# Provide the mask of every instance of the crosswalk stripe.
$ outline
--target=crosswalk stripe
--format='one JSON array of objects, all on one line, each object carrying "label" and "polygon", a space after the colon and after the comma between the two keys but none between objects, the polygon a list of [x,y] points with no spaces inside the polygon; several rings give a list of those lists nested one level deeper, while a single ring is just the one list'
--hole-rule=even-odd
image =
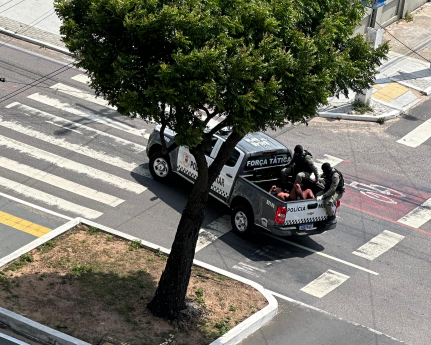
[{"label": "crosswalk stripe", "polygon": [[362,257],[371,261],[375,259],[393,247],[402,240],[404,236],[392,232],[385,229],[382,233],[375,237],[365,244],[352,253],[355,255]]},{"label": "crosswalk stripe", "polygon": [[324,154],[324,158],[322,159],[316,159],[316,162],[320,163],[316,165],[316,166],[320,175],[321,174],[324,172],[321,169],[321,165],[326,162],[327,162],[332,166],[330,167],[334,167],[340,163],[344,160],[330,155]]},{"label": "crosswalk stripe", "polygon": [[[85,146],[76,144],[69,142],[62,138],[57,138],[53,136],[45,134],[36,130],[23,126],[17,122],[13,121],[5,121],[1,115],[0,118],[0,126],[4,127],[29,136],[57,146],[89,157],[122,169],[129,171],[133,171],[140,164],[136,163],[129,163],[118,157],[109,156],[107,153],[97,151]],[[149,170],[148,172],[142,171],[145,178],[150,176]]]},{"label": "crosswalk stripe", "polygon": [[114,110],[118,110],[116,108],[110,105],[108,101],[102,98],[81,90],[67,85],[62,83],[58,83],[56,84],[51,86],[50,88],[56,90],[74,97],[76,97],[84,100],[90,102],[107,107]]},{"label": "crosswalk stripe", "polygon": [[219,218],[208,225],[204,228],[200,228],[197,244],[195,250],[196,253],[204,248],[231,230],[230,216],[226,215]]},{"label": "crosswalk stripe", "polygon": [[40,237],[51,231],[51,229],[42,226],[4,212],[0,211],[0,223],[13,228],[30,234],[37,237]]},{"label": "crosswalk stripe", "polygon": [[87,118],[92,121],[98,122],[103,124],[136,136],[142,137],[144,135],[144,131],[132,127],[128,125],[111,119],[107,117],[101,116],[88,112],[83,111],[67,103],[64,103],[59,100],[55,98],[50,97],[37,93],[34,94],[30,95],[29,94],[28,98],[49,106],[51,106],[63,111],[65,111],[78,116]]},{"label": "crosswalk stripe", "polygon": [[418,228],[422,226],[424,224],[431,220],[431,198],[422,203],[419,207],[418,207],[413,210],[403,217],[398,220],[398,222],[412,227],[414,228]]},{"label": "crosswalk stripe", "polygon": [[73,203],[41,191],[33,188],[8,179],[4,178],[0,176],[0,186],[7,189],[29,198],[48,204],[48,205],[57,207],[62,210],[76,214],[89,219],[95,219],[101,216],[103,213]]},{"label": "crosswalk stripe", "polygon": [[129,181],[124,179],[100,170],[57,155],[34,147],[7,137],[0,135],[0,145],[23,153],[35,158],[41,160],[51,163],[59,167],[73,171],[104,182],[125,190],[138,194],[144,192],[147,188],[135,182]]},{"label": "crosswalk stripe", "polygon": [[415,148],[422,144],[430,138],[431,138],[431,118],[426,121],[417,127],[402,138],[397,141],[397,143],[398,143],[411,147]]},{"label": "crosswalk stripe", "polygon": [[18,173],[43,182],[81,196],[87,198],[115,207],[125,201],[110,195],[79,184],[65,179],[63,178],[23,164],[4,157],[0,157],[0,165],[4,168]]},{"label": "crosswalk stripe", "polygon": [[320,298],[324,297],[327,294],[335,289],[348,279],[349,279],[349,276],[343,274],[332,270],[329,270],[302,288],[300,290],[313,296]]},{"label": "crosswalk stripe", "polygon": [[[113,139],[117,144],[128,146],[132,150],[137,153],[145,151],[146,147],[142,145],[133,142],[116,136],[76,122],[70,121],[58,116],[37,109],[20,103],[19,102],[15,102],[6,106],[6,108],[11,108],[16,106],[20,111],[26,115],[33,116],[37,116],[45,118],[50,120],[54,123],[64,126],[65,129],[76,130],[73,128],[79,128],[87,130],[101,136]],[[149,135],[144,134],[142,136],[148,140]],[[142,131],[145,132],[145,130]]]},{"label": "crosswalk stripe", "polygon": [[74,80],[88,85],[90,83],[90,79],[87,75],[83,74],[79,74],[71,78],[72,79]]}]

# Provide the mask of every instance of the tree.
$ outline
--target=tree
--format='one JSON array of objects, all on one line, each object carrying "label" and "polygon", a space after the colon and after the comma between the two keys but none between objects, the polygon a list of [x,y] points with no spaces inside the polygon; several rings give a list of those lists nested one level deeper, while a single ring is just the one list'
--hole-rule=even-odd
[{"label": "tree", "polygon": [[[364,6],[357,0],[72,0],[56,0],[56,12],[63,21],[61,33],[68,48],[74,55],[78,66],[88,71],[92,87],[98,96],[103,96],[123,114],[132,118],[138,117],[161,124],[162,151],[165,155],[179,145],[188,146],[197,163],[198,176],[183,212],[169,257],[154,298],[148,305],[153,314],[174,319],[185,306],[185,297],[200,226],[204,219],[209,190],[238,143],[247,133],[285,126],[286,123],[302,121],[304,117],[313,117],[319,105],[326,104],[328,97],[341,92],[346,94],[349,88],[356,92],[370,87],[377,68],[389,49],[385,44],[374,50],[361,36],[353,34],[356,26],[364,16]],[[204,153],[213,134],[228,125],[233,130],[209,168]],[[175,145],[165,145],[163,133],[167,127],[176,132]],[[223,121],[209,131],[205,130],[209,120],[218,115],[222,115]]]}]

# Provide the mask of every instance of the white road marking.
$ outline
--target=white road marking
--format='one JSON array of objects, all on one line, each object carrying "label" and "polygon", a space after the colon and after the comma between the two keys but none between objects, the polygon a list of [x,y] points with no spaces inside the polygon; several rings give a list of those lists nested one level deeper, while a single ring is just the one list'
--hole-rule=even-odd
[{"label": "white road marking", "polygon": [[431,220],[431,198],[427,200],[420,206],[416,208],[406,215],[397,221],[401,223],[415,228],[419,228],[420,227],[427,222]]},{"label": "white road marking", "polygon": [[343,162],[343,159],[340,159],[336,157],[330,155],[324,154],[324,158],[322,159],[316,159],[316,162],[320,164],[316,164],[317,170],[318,168],[319,175],[323,173],[323,172],[321,169],[321,165],[326,162],[327,162],[332,166],[330,167],[334,167],[340,163]]},{"label": "white road marking", "polygon": [[73,171],[104,182],[125,190],[138,194],[144,192],[147,188],[137,183],[130,181],[124,179],[97,169],[88,166],[40,149],[34,147],[4,136],[0,135],[0,145],[20,152],[21,153],[26,154],[30,156],[53,164],[59,167]]},{"label": "white road marking", "polygon": [[324,257],[329,259],[346,265],[363,271],[374,275],[379,275],[379,273],[370,270],[365,268],[335,257],[322,252],[317,251],[315,250],[301,245],[287,240],[267,233],[262,233],[267,236],[288,244],[292,245],[305,250]]},{"label": "white road marking", "polygon": [[327,294],[335,289],[348,279],[349,279],[349,276],[343,274],[329,269],[329,270],[302,288],[300,290],[313,296],[320,298],[324,297]]},{"label": "white road marking", "polygon": [[252,275],[256,277],[257,277],[261,276],[257,273],[256,272],[266,273],[266,270],[251,266],[242,262],[241,262],[237,265],[233,266],[233,269]]},{"label": "white road marking", "polygon": [[[28,116],[39,116],[50,120],[54,123],[65,126],[67,129],[74,128],[79,128],[87,130],[101,136],[113,139],[117,144],[128,146],[135,152],[138,153],[145,151],[146,147],[142,145],[133,142],[99,130],[79,123],[67,120],[63,118],[22,104],[18,102],[14,102],[5,107],[7,108],[11,108],[18,105],[18,109],[24,114]],[[143,137],[147,139],[149,138],[149,134],[143,134]],[[144,132],[147,130],[141,130]]]},{"label": "white road marking", "polygon": [[72,203],[68,201],[30,187],[2,177],[0,175],[0,186],[4,188],[8,189],[32,199],[48,204],[48,205],[57,207],[62,210],[76,214],[86,218],[93,219],[100,217],[103,213]]},{"label": "white road marking", "polygon": [[[69,142],[62,138],[58,138],[54,136],[48,135],[33,129],[23,126],[17,122],[13,121],[4,121],[1,115],[0,118],[0,126],[10,129],[57,146],[89,157],[122,169],[131,172],[140,164],[136,163],[129,163],[118,157],[111,156],[104,152],[97,151],[85,146],[76,144]],[[142,176],[147,177],[151,176],[149,171],[143,171]]]},{"label": "white road marking", "polygon": [[85,74],[79,74],[71,78],[72,79],[77,81],[88,85],[90,82],[90,78]]},{"label": "white road marking", "polygon": [[51,106],[78,116],[87,118],[92,121],[98,122],[103,124],[128,133],[134,135],[141,137],[143,136],[143,131],[135,128],[123,123],[111,119],[107,117],[101,116],[88,112],[86,112],[71,105],[67,103],[64,103],[57,99],[36,93],[27,97],[29,98],[49,106]]},{"label": "white road marking", "polygon": [[83,135],[83,133],[77,130],[69,128],[65,126],[57,124],[51,121],[45,121],[45,122],[61,128],[65,129],[69,131],[72,131],[81,135]]},{"label": "white road marking", "polygon": [[61,92],[84,100],[90,102],[107,107],[114,110],[118,110],[116,108],[110,105],[108,101],[100,97],[96,97],[95,95],[67,85],[62,83],[58,83],[54,85],[50,87],[50,88]]},{"label": "white road marking", "polygon": [[199,235],[195,251],[196,253],[204,248],[231,230],[230,217],[229,215],[224,215],[211,223],[204,228],[200,228]]},{"label": "white road marking", "polygon": [[391,232],[385,229],[382,233],[375,237],[365,244],[352,253],[353,254],[364,258],[372,261],[381,255],[401,241],[404,237],[404,236]]},{"label": "white road marking", "polygon": [[413,148],[417,147],[426,141],[430,138],[431,138],[431,119],[429,119],[423,123],[410,132],[402,138],[396,142]]},{"label": "white road marking", "polygon": [[0,166],[7,169],[29,177],[46,183],[78,195],[115,207],[125,201],[115,197],[93,189],[65,179],[63,178],[43,171],[9,159],[4,157],[0,157]]}]

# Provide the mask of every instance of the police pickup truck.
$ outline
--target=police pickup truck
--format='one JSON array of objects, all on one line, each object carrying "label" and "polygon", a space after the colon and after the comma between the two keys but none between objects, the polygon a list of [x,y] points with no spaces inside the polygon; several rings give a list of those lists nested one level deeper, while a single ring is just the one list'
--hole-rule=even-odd
[{"label": "police pickup truck", "polygon": [[[247,134],[239,143],[209,191],[211,195],[231,208],[231,221],[233,229],[238,235],[246,235],[251,233],[256,226],[279,236],[318,234],[336,227],[336,221],[326,224],[327,214],[322,202],[315,199],[309,199],[285,202],[272,195],[268,192],[273,184],[281,187],[281,169],[292,160],[292,154],[289,149],[276,140],[261,132]],[[157,126],[150,136],[146,152],[150,160],[149,169],[154,179],[160,182],[168,182],[174,173],[193,183],[197,177],[197,167],[194,159],[187,147],[179,146],[165,156],[161,153],[160,126]],[[218,132],[212,139],[211,144],[206,151],[206,161],[211,164],[229,133],[225,132]],[[314,194],[322,190],[322,186],[306,180],[304,188],[310,188]],[[164,136],[167,146],[172,143],[176,133],[166,128]]]}]

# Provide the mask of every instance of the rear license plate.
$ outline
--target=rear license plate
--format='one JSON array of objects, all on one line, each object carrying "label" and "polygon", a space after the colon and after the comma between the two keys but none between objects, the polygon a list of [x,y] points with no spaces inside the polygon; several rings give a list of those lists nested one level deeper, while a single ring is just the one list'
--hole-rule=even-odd
[{"label": "rear license plate", "polygon": [[299,230],[312,230],[313,228],[313,223],[309,223],[305,224],[299,225]]}]

